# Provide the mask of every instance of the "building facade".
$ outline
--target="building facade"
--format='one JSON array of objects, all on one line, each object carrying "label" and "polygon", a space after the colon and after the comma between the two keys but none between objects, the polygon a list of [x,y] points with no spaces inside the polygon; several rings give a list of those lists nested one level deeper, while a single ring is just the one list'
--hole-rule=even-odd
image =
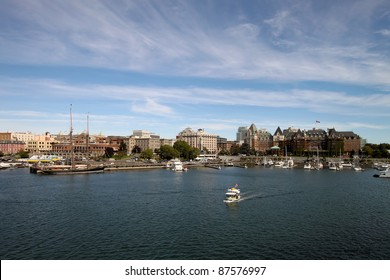
[{"label": "building facade", "polygon": [[21,141],[13,140],[0,140],[0,152],[7,155],[10,154],[15,154],[21,151],[24,151],[25,143]]},{"label": "building facade", "polygon": [[247,139],[247,135],[248,127],[244,126],[240,127],[239,127],[236,134],[236,140],[239,144],[243,144],[246,140]]},{"label": "building facade", "polygon": [[128,141],[128,153],[131,153],[134,148],[137,147],[139,148],[141,152],[150,149],[153,151],[160,148],[162,143],[160,137],[160,136],[145,130],[134,130]]},{"label": "building facade", "polygon": [[179,133],[176,138],[178,140],[187,142],[189,145],[200,150],[202,152],[208,151],[210,153],[215,153],[218,151],[217,142],[217,136],[218,135],[205,132],[204,129],[199,129],[195,131],[190,128],[186,128],[186,129]]},{"label": "building facade", "polygon": [[272,146],[273,142],[273,138],[271,134],[265,129],[257,129],[254,123],[249,128],[246,133],[246,136],[245,143],[247,143],[251,149],[257,152],[264,153],[266,153]]},{"label": "building facade", "polygon": [[52,149],[52,145],[57,142],[53,136],[48,132],[47,132],[43,135],[35,135],[32,140],[27,140],[26,144],[25,149],[31,153],[51,153]]},{"label": "building facade", "polygon": [[346,154],[350,155],[359,152],[362,146],[362,140],[360,136],[351,131],[336,131],[334,128],[327,131],[319,128],[315,128],[307,130],[303,130],[290,127],[283,130],[279,127],[275,130],[274,135],[272,135],[264,129],[257,129],[253,123],[247,130],[245,143],[249,145],[251,149],[257,152],[267,153],[273,145],[277,147],[280,154],[286,154],[284,153],[299,155],[309,154],[318,152],[323,155],[337,155]]},{"label": "building facade", "polygon": [[3,140],[12,140],[11,133],[12,132],[0,132],[0,141]]},{"label": "building facade", "polygon": [[327,145],[334,150],[338,151],[349,154],[356,153],[361,150],[362,141],[361,137],[353,132],[351,131],[337,131],[333,128],[328,130],[329,140],[330,145]]}]

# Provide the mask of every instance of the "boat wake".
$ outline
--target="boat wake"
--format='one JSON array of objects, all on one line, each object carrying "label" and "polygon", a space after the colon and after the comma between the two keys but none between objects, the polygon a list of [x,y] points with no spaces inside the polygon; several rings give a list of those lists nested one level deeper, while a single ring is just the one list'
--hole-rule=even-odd
[{"label": "boat wake", "polygon": [[225,203],[237,203],[248,200],[259,199],[275,197],[281,196],[285,196],[299,194],[304,192],[302,191],[299,191],[295,192],[289,192],[273,194],[265,195],[261,192],[262,193],[247,192],[249,193],[242,193],[242,195],[240,199],[233,201],[228,201],[224,200]]},{"label": "boat wake", "polygon": [[262,196],[262,193],[253,194],[255,193],[252,192],[248,192],[250,193],[244,193],[240,194],[242,195],[240,199],[232,201],[226,200],[223,201],[226,203],[238,203],[243,201],[252,199],[257,198]]},{"label": "boat wake", "polygon": [[262,197],[263,193],[256,193],[250,192],[248,193],[243,193],[241,199],[238,201],[242,201],[249,200]]}]

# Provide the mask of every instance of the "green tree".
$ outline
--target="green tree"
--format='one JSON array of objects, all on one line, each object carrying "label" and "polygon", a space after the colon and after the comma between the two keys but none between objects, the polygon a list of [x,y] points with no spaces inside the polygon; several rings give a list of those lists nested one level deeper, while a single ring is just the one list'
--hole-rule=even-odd
[{"label": "green tree", "polygon": [[125,142],[123,140],[120,144],[119,149],[120,152],[126,152],[127,154],[127,146]]},{"label": "green tree", "polygon": [[373,144],[367,143],[363,148],[363,154],[367,156],[371,156],[375,158],[387,158],[390,156],[388,151],[390,148],[390,144],[385,143],[377,144]]},{"label": "green tree", "polygon": [[230,154],[234,156],[238,155],[240,152],[240,146],[237,144],[233,144],[230,149]]},{"label": "green tree", "polygon": [[17,155],[21,158],[29,158],[29,152],[24,150],[22,150],[18,152]]},{"label": "green tree", "polygon": [[362,150],[363,150],[363,154],[366,156],[372,157],[374,152],[374,151],[371,146],[371,145],[368,144],[364,146]]},{"label": "green tree", "polygon": [[221,150],[219,153],[219,155],[223,156],[224,155],[228,155],[231,153],[229,151],[225,150]]},{"label": "green tree", "polygon": [[107,147],[105,150],[105,155],[107,158],[111,158],[114,154],[114,151],[112,147]]},{"label": "green tree", "polygon": [[240,153],[243,154],[250,155],[250,148],[249,144],[245,143],[243,143],[240,148]]},{"label": "green tree", "polygon": [[171,146],[169,145],[164,145],[162,146],[161,146],[159,151],[159,155],[161,159],[169,160],[171,159],[180,157],[180,155],[179,151],[178,151]]},{"label": "green tree", "polygon": [[179,140],[175,142],[173,148],[177,150],[179,153],[180,157],[184,159],[185,160],[190,160],[196,158],[200,153],[201,152],[197,149],[190,146],[187,142]]},{"label": "green tree", "polygon": [[380,154],[382,158],[387,158],[389,155],[388,151],[389,147],[389,145],[388,144],[380,143],[378,149],[379,147]]},{"label": "green tree", "polygon": [[173,148],[177,150],[179,152],[179,156],[182,158],[186,158],[185,159],[189,157],[189,152],[191,148],[191,147],[187,142],[179,140],[174,143]]},{"label": "green tree", "polygon": [[199,149],[198,149],[191,147],[190,151],[189,152],[189,156],[188,160],[192,160],[196,158],[200,155],[200,153]]},{"label": "green tree", "polygon": [[140,157],[146,159],[152,159],[154,154],[152,149],[145,149],[145,150],[141,152]]}]

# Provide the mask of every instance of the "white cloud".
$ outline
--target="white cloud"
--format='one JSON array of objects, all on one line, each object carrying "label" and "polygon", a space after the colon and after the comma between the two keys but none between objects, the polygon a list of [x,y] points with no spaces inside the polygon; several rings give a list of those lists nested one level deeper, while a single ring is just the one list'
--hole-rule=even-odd
[{"label": "white cloud", "polygon": [[[222,89],[207,87],[145,87],[125,85],[121,86],[91,84],[75,85],[53,80],[0,79],[0,94],[5,98],[11,99],[17,97],[22,100],[28,100],[32,101],[36,98],[53,102],[60,99],[62,103],[81,102],[88,102],[92,100],[103,104],[114,103],[126,108],[126,103],[133,112],[146,114],[177,117],[181,106],[198,105],[243,106],[266,108],[300,108],[321,113],[325,112],[340,115],[375,116],[390,117],[390,94],[377,92],[373,93],[367,92],[363,94],[357,95],[340,91],[336,91],[297,89],[272,90],[260,89]],[[34,114],[34,112],[24,111],[23,115]]]},{"label": "white cloud", "polygon": [[271,27],[271,31],[274,37],[278,37],[287,29],[293,29],[299,22],[293,17],[289,11],[285,10],[280,10],[282,11],[277,11],[275,16],[272,18],[263,21]]},{"label": "white cloud", "polygon": [[384,36],[390,36],[390,29],[382,29],[380,30],[379,30],[375,33],[378,33]]},{"label": "white cloud", "polygon": [[351,122],[347,124],[347,125],[349,129],[354,128],[367,128],[377,130],[381,130],[388,129],[389,127],[389,126],[374,124],[370,123],[352,122]]},{"label": "white cloud", "polygon": [[172,114],[173,114],[173,110],[169,107],[161,104],[152,99],[148,98],[147,97],[144,103],[137,102],[133,104],[132,104],[131,108],[134,113],[140,113],[154,115],[159,115],[166,116],[166,117]]},{"label": "white cloud", "polygon": [[[0,44],[0,61],[11,63],[55,64],[111,68],[170,75],[244,79],[269,79],[293,81],[311,80],[379,84],[389,85],[390,67],[390,58],[384,52],[372,51],[367,30],[371,25],[370,19],[375,18],[375,11],[386,4],[382,1],[369,0],[351,4],[324,5],[321,10],[313,4],[297,5],[300,3],[283,4],[281,9],[273,8],[271,16],[259,13],[256,18],[252,18],[240,8],[238,18],[245,19],[245,23],[232,20],[223,23],[219,17],[206,17],[199,7],[188,2],[170,4],[157,2],[135,1],[105,2],[96,0],[93,5],[78,1],[30,1],[12,0],[5,5],[0,25],[8,27],[3,29]],[[219,6],[217,10],[207,10],[211,15],[225,13],[229,10]],[[389,29],[381,29],[378,33],[388,36]],[[268,25],[270,29],[271,37],[264,30]]]}]

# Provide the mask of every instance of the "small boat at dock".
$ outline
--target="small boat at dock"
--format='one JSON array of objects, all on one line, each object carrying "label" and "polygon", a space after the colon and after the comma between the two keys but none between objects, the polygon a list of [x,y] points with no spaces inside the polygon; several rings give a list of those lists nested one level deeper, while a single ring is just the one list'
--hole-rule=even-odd
[{"label": "small boat at dock", "polygon": [[176,172],[180,172],[189,170],[187,168],[183,166],[183,163],[178,159],[176,159],[172,161],[172,170]]},{"label": "small boat at dock", "polygon": [[385,169],[387,170],[380,171],[379,174],[375,174],[373,175],[374,177],[385,178],[390,178],[390,169]]},{"label": "small boat at dock", "polygon": [[37,170],[38,175],[39,174],[50,175],[58,175],[79,174],[86,174],[99,173],[103,173],[104,171],[104,166],[102,165],[97,166],[77,165],[73,166],[75,167],[63,165],[53,165],[51,166],[43,166]]}]

